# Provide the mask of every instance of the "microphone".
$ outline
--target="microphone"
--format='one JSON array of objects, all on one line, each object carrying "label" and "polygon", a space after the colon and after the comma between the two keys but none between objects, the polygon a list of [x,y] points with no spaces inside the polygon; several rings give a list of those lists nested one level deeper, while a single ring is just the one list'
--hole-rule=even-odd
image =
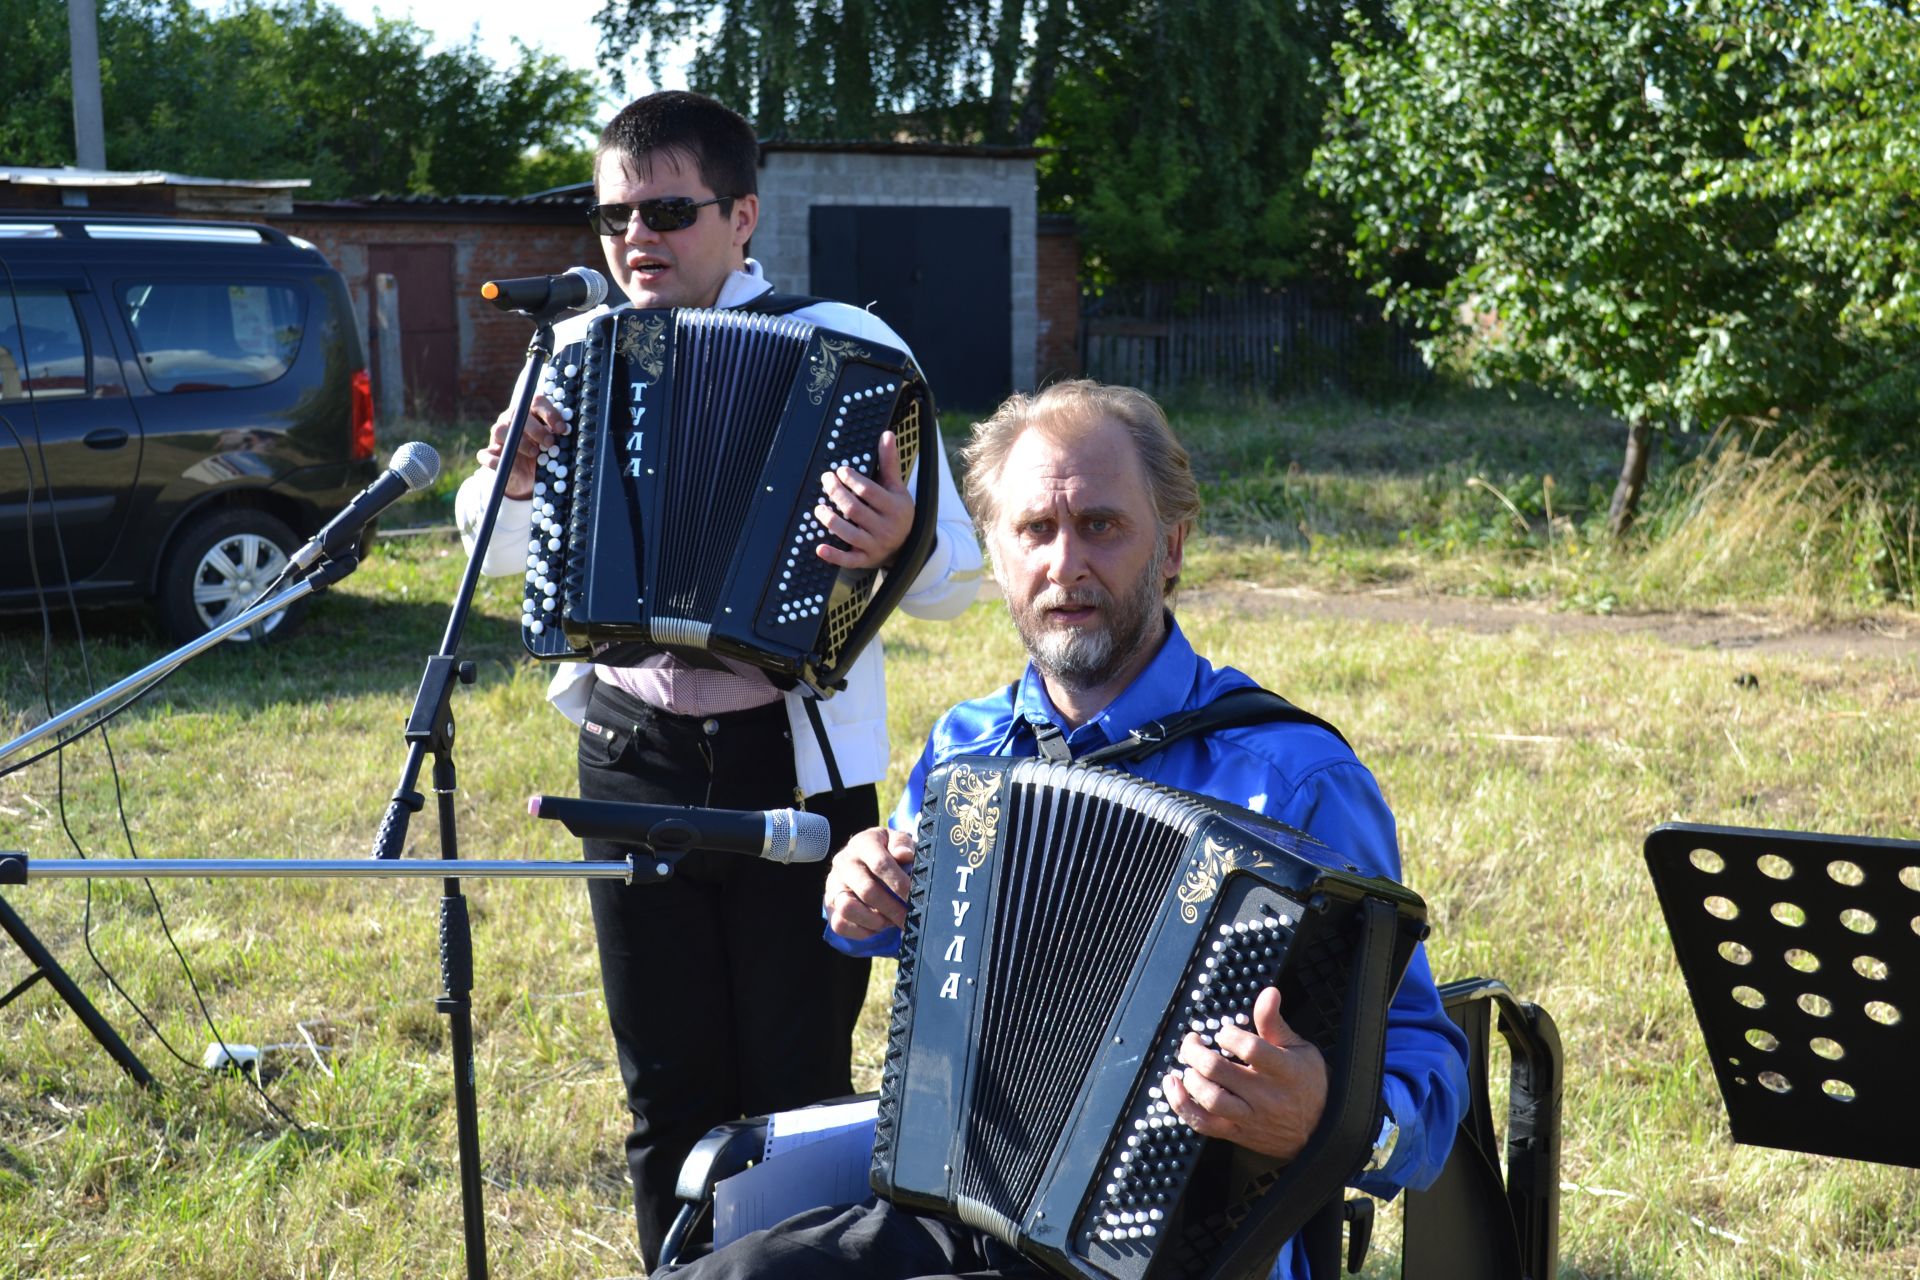
[{"label": "microphone", "polygon": [[576,266],[559,275],[492,280],[482,284],[481,296],[501,310],[536,315],[547,315],[565,310],[584,309],[599,305],[608,294],[609,284],[602,274],[589,268]]},{"label": "microphone", "polygon": [[662,853],[698,849],[736,853],[783,863],[823,861],[829,851],[829,823],[823,816],[791,809],[740,811],[602,801],[535,795],[527,801],[530,815],[560,821],[573,835],[641,844]]},{"label": "microphone", "polygon": [[432,483],[440,469],[440,457],[430,445],[417,441],[403,444],[395,452],[386,471],[356,496],[291,558],[292,569],[305,571],[322,558],[337,555],[355,544],[363,527],[406,493]]}]

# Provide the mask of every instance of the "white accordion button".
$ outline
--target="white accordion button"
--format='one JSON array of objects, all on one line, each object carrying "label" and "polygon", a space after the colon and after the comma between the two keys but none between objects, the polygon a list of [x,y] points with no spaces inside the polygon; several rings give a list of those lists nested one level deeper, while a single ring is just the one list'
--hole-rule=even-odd
[{"label": "white accordion button", "polygon": [[554,485],[554,489],[556,493],[565,493],[567,489],[567,483],[563,480],[557,480]]},{"label": "white accordion button", "polygon": [[558,551],[560,548],[560,542],[558,538],[552,538],[547,541],[547,546],[550,551]]},{"label": "white accordion button", "polygon": [[571,378],[576,376],[578,372],[578,366],[571,364],[564,367],[564,373],[566,377]]},{"label": "white accordion button", "polygon": [[537,620],[532,621],[528,629],[534,634],[541,634],[544,630],[544,625],[541,621]]},{"label": "white accordion button", "polygon": [[543,496],[547,491],[547,487],[545,482],[536,481],[533,490],[533,496],[537,498]]}]

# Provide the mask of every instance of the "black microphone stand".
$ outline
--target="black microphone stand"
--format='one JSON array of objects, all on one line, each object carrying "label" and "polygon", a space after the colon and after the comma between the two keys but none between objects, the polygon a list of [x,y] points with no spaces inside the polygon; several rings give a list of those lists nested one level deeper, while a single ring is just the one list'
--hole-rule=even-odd
[{"label": "black microphone stand", "polygon": [[[425,756],[433,755],[432,775],[441,859],[452,865],[459,857],[455,818],[456,773],[453,756],[455,728],[450,702],[455,683],[472,684],[477,673],[472,661],[457,661],[457,650],[542,372],[553,353],[552,317],[565,307],[531,314],[537,322],[489,496],[439,649],[430,657],[404,732],[408,751],[399,782],[376,834],[371,855],[377,860],[401,857],[411,816],[424,807],[424,797],[415,789]],[[473,963],[469,915],[458,877],[449,874],[444,882],[439,929],[443,991],[435,1007],[449,1018],[467,1268],[470,1280],[484,1280],[488,1276],[474,1072],[471,998]],[[663,878],[670,868],[638,866],[635,880]]]},{"label": "black microphone stand", "polygon": [[[375,837],[372,856],[380,860],[400,857],[411,815],[424,807],[424,798],[415,788],[425,758],[430,752],[441,860],[453,864],[459,857],[455,815],[456,773],[453,756],[455,725],[450,702],[455,682],[471,684],[477,674],[473,663],[455,658],[487,549],[513,468],[542,369],[551,358],[554,339],[551,319],[542,317],[529,341],[524,371],[483,517],[438,650],[430,657],[404,731],[408,751],[399,781]],[[467,1273],[471,1280],[484,1280],[488,1276],[474,1072],[471,996],[473,968],[470,920],[459,878],[446,876],[440,901],[439,936],[443,990],[435,1007],[449,1019]]]}]

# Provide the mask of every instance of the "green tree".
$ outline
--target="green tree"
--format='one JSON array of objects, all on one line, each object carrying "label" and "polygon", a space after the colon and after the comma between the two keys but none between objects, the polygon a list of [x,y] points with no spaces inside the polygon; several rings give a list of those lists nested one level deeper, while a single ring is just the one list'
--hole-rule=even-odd
[{"label": "green tree", "polygon": [[[1246,0],[1163,0],[1087,13],[1078,48],[1063,66],[1051,104],[1049,131],[1039,141],[1057,148],[1042,164],[1042,196],[1049,206],[1076,214],[1097,276],[1201,283],[1237,279],[1277,282],[1309,275],[1338,278],[1341,266],[1329,247],[1342,242],[1343,216],[1304,181],[1328,95],[1330,50],[1344,28],[1342,3],[1253,4]],[[1362,23],[1379,17],[1364,8],[1356,11]]]},{"label": "green tree", "polygon": [[1778,249],[1804,272],[1837,278],[1846,290],[1839,318],[1856,361],[1832,410],[1843,442],[1866,456],[1904,444],[1920,412],[1920,244],[1920,74],[1920,24],[1904,4],[1838,3],[1813,12],[1806,21],[1752,34],[1729,32],[1729,57],[1789,56],[1793,71],[1778,97],[1747,124],[1748,158],[1703,168],[1702,204],[1761,198],[1787,203],[1793,211],[1781,227]]},{"label": "green tree", "polygon": [[[1043,146],[1042,207],[1076,214],[1096,275],[1139,279],[1282,279],[1300,274],[1339,219],[1303,180],[1327,94],[1329,50],[1344,28],[1341,0],[962,0],[609,0],[598,16],[602,58],[612,72],[625,49],[645,48],[656,80],[668,47],[694,40],[690,83],[752,117],[763,137],[920,140]],[[1383,0],[1370,0],[1357,11],[1377,21]]]},{"label": "green tree", "polygon": [[[1394,311],[1429,334],[1432,354],[1456,360],[1480,380],[1548,386],[1620,415],[1630,427],[1627,454],[1609,518],[1617,533],[1628,525],[1645,479],[1650,431],[1771,413],[1817,417],[1860,385],[1863,345],[1852,315],[1848,263],[1786,248],[1806,202],[1779,181],[1724,182],[1702,200],[1711,179],[1753,159],[1754,127],[1809,74],[1795,34],[1827,9],[1824,0],[1787,4],[1762,0],[1405,0],[1392,8],[1393,36],[1362,29],[1337,54],[1342,86],[1312,173],[1354,212],[1352,262]],[[1439,268],[1423,278],[1407,269],[1418,262]]]},{"label": "green tree", "polygon": [[[103,106],[108,162],[114,168],[158,168],[218,176],[310,178],[314,198],[381,193],[517,193],[512,184],[530,178],[524,159],[531,149],[565,153],[593,107],[590,73],[521,46],[514,66],[496,69],[472,44],[429,53],[429,35],[410,22],[381,19],[363,28],[322,0],[241,0],[216,16],[180,0],[105,0],[99,11]],[[64,6],[56,0],[0,0],[13,34],[0,73],[9,102],[23,104],[0,119],[0,148],[16,164],[62,165],[73,158]]]}]

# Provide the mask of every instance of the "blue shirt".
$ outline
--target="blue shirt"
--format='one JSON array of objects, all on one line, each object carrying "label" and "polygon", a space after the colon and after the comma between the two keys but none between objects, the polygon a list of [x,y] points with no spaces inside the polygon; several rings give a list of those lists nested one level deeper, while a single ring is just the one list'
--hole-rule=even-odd
[{"label": "blue shirt", "polygon": [[[1181,738],[1128,769],[1155,783],[1227,800],[1302,830],[1327,846],[1342,865],[1399,881],[1401,871],[1395,822],[1373,777],[1341,739],[1315,725],[1282,721]],[[1389,1008],[1383,1098],[1401,1133],[1386,1168],[1363,1176],[1355,1186],[1388,1199],[1402,1187],[1425,1188],[1437,1177],[1450,1150],[1466,1099],[1466,1040],[1443,1011],[1423,948],[1417,948]],[[927,776],[942,763],[961,755],[1033,756],[1039,752],[1033,726],[1062,723],[1031,663],[1019,681],[991,695],[958,705],[936,721],[889,825],[906,831],[916,828]],[[1127,737],[1131,730],[1180,711],[1201,707],[1229,690],[1255,685],[1252,679],[1233,668],[1217,668],[1195,652],[1176,623],[1169,618],[1169,635],[1151,663],[1100,715],[1064,736],[1075,757]],[[860,943],[827,934],[832,945],[854,955],[892,955],[899,947],[899,930],[890,930]],[[1273,1277],[1306,1277],[1306,1265],[1296,1240],[1276,1260]]]}]

